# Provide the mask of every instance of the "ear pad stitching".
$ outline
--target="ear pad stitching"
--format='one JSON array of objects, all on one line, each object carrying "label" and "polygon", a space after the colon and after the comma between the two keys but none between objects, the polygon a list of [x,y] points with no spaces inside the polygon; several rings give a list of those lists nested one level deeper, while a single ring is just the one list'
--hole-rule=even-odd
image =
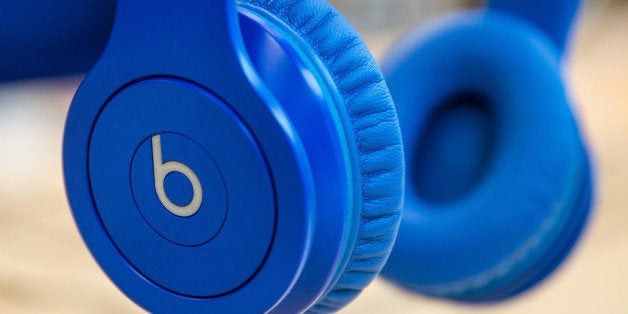
[{"label": "ear pad stitching", "polygon": [[[549,216],[541,225],[537,232],[526,240],[525,243],[498,264],[484,272],[480,273],[475,276],[458,281],[441,285],[436,285],[424,288],[429,290],[428,294],[439,296],[444,296],[463,301],[476,301],[483,302],[499,300],[504,297],[508,297],[511,293],[521,292],[515,284],[510,284],[496,290],[490,290],[478,295],[467,295],[469,292],[479,288],[485,287],[494,281],[500,279],[513,267],[526,262],[537,247],[538,243],[547,241],[547,236],[550,231],[560,229],[560,230],[567,229],[566,225],[561,227],[561,220],[569,218],[564,216],[565,207],[578,207],[577,210],[581,212],[583,207],[568,201],[566,205],[560,206],[556,206]],[[576,201],[581,192],[590,193],[588,189],[589,185],[583,182],[578,182],[575,186],[580,188],[572,192],[568,200],[572,201]],[[529,286],[544,278],[531,278],[534,282],[529,283],[525,281],[521,283],[525,286]],[[525,272],[545,272],[545,269],[531,269]],[[548,257],[563,254],[548,252]],[[584,212],[588,212],[588,204],[585,204]],[[536,201],[543,206],[548,206],[541,201]],[[572,218],[566,223],[573,223]],[[580,217],[578,212],[573,216]],[[562,250],[564,247],[558,247],[557,250]],[[559,266],[553,263],[552,268]],[[549,241],[555,241],[555,239],[550,239]],[[587,180],[584,176],[582,180]],[[465,297],[460,297],[461,293]],[[537,264],[531,266],[537,267]],[[502,292],[501,289],[507,289]]]},{"label": "ear pad stitching", "polygon": [[515,295],[532,287],[557,268],[570,252],[578,240],[590,214],[590,209],[593,199],[593,184],[591,176],[590,164],[587,158],[583,164],[581,171],[583,175],[579,188],[574,188],[570,200],[574,201],[574,211],[565,220],[559,231],[563,235],[561,238],[562,242],[558,243],[557,249],[552,251],[547,254],[547,258],[531,267],[522,278],[504,287],[489,294],[483,296],[473,301],[488,302],[502,300]]},{"label": "ear pad stitching", "polygon": [[270,1],[248,0],[247,2],[271,13],[291,26],[315,51],[327,68],[328,73],[334,80],[327,83],[336,87],[346,107],[353,129],[347,132],[353,132],[357,146],[360,165],[362,197],[361,212],[358,235],[346,266],[335,285],[308,312],[324,312],[335,311],[350,302],[380,271],[388,256],[392,247],[399,221],[403,183],[403,156],[400,133],[395,111],[382,76],[368,50],[346,20],[330,5],[324,1],[288,1],[282,0]]}]

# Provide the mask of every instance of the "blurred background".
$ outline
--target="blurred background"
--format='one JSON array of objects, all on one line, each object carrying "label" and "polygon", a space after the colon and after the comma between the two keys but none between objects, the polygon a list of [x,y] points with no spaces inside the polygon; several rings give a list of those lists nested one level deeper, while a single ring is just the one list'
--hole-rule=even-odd
[{"label": "blurred background", "polygon": [[[403,291],[380,279],[366,289],[357,300],[344,309],[341,313],[533,313],[544,312],[567,313],[628,313],[628,199],[628,72],[628,1],[592,0],[584,5],[571,41],[568,58],[565,62],[565,75],[570,83],[574,108],[593,154],[597,175],[597,194],[594,214],[580,244],[563,266],[537,289],[504,303],[486,306],[468,306],[426,298]],[[62,178],[61,147],[64,118],[73,94],[82,78],[80,74],[49,78],[25,79],[0,82],[0,313],[142,313],[140,309],[129,300],[106,278],[88,252],[75,227],[65,197]],[[477,1],[446,0],[336,0],[331,2],[354,23],[378,60],[402,33],[432,17],[459,9],[478,5]],[[2,52],[12,49],[9,43],[0,41],[0,64],[5,63]],[[0,26],[9,24],[6,19]]]}]

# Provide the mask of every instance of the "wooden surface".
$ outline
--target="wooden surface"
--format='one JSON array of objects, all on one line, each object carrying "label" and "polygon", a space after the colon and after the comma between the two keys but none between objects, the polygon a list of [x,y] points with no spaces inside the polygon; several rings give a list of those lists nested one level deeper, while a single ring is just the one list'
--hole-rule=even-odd
[{"label": "wooden surface", "polygon": [[[628,5],[603,6],[596,2],[583,17],[571,58],[569,71],[575,107],[593,152],[597,174],[597,192],[595,214],[579,247],[563,267],[539,288],[507,303],[486,307],[468,307],[424,298],[401,291],[380,280],[368,287],[358,300],[345,309],[342,313],[628,313],[628,133]],[[74,225],[64,194],[61,172],[61,138],[66,109],[80,78],[70,78],[6,84],[0,86],[0,313],[134,313],[142,311],[119,292],[99,269],[84,246]],[[380,54],[391,38],[366,33],[366,39],[376,53]]]}]

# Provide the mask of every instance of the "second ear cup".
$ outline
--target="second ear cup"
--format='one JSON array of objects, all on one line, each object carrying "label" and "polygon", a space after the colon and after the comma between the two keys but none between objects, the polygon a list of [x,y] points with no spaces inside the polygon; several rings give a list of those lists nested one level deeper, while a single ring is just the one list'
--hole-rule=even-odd
[{"label": "second ear cup", "polygon": [[453,16],[405,38],[384,61],[383,69],[398,110],[406,148],[407,178],[403,219],[398,238],[383,275],[405,287],[425,294],[470,302],[488,302],[502,299],[520,292],[547,276],[569,252],[582,230],[588,214],[591,200],[591,176],[586,152],[570,109],[560,70],[560,52],[548,37],[537,29],[518,20],[488,11]]}]

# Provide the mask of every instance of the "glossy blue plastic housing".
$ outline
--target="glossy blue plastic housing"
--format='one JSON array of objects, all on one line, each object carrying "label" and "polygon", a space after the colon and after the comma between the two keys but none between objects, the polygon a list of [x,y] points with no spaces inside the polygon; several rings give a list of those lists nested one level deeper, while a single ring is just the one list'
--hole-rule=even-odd
[{"label": "glossy blue plastic housing", "polygon": [[0,81],[87,72],[94,65],[104,48],[112,26],[115,7],[115,1],[89,0],[84,1],[68,0],[5,0],[0,2],[0,13],[2,17],[0,21]]},{"label": "glossy blue plastic housing", "polygon": [[[352,183],[346,145],[337,133],[341,131],[321,98],[328,97],[321,87],[303,78],[307,69],[297,58],[294,64],[299,71],[287,71],[281,82],[310,82],[299,87],[310,91],[302,96],[303,102],[289,103],[289,108],[282,107],[256,73],[243,44],[234,3],[230,1],[162,1],[158,2],[120,1],[110,42],[99,62],[83,83],[74,100],[67,120],[64,156],[67,191],[77,223],[93,254],[110,277],[129,297],[150,311],[167,312],[263,312],[270,310],[288,294],[301,276],[317,277],[313,287],[302,287],[313,294],[291,301],[290,311],[296,311],[316,301],[332,280],[347,245],[346,234],[356,218],[352,205],[351,189],[360,188]],[[227,218],[218,236],[208,243],[194,246],[181,246],[152,231],[147,222],[141,230],[124,233],[124,223],[130,224],[127,229],[142,223],[142,215],[125,200],[134,198],[130,189],[124,186],[124,172],[134,180],[131,167],[134,151],[141,151],[147,138],[164,132],[178,134],[188,138],[211,156],[223,178],[228,194],[240,190],[252,196],[247,198],[227,195]],[[218,152],[237,146],[235,134],[225,129],[217,116],[205,110],[220,112],[238,122],[234,125],[250,144],[243,145],[259,152],[256,162],[246,161],[255,156],[244,152],[223,159]],[[188,258],[205,245],[213,246],[225,256],[214,266],[205,258]],[[195,278],[194,268],[212,267],[213,278]],[[268,211],[261,220],[253,214],[260,202],[256,197],[262,198]],[[236,219],[242,219],[258,225],[263,234],[253,233]],[[325,230],[327,237],[314,241],[315,227]],[[241,237],[222,237],[223,231],[233,228]],[[167,256],[178,252],[187,262],[179,264],[179,259],[168,260]],[[274,45],[264,33],[260,53],[268,50],[263,45]],[[267,244],[248,250],[246,246],[258,244],[261,237],[268,239]],[[328,270],[322,276],[310,263]],[[254,262],[250,267],[235,267],[250,260]],[[97,192],[109,188],[121,193]],[[333,191],[333,204],[325,203]],[[146,246],[151,240],[163,246]],[[149,237],[146,241],[136,241],[138,236]],[[113,228],[108,221],[123,224]],[[294,125],[307,130],[300,133]],[[258,171],[260,178],[250,177]],[[338,147],[322,150],[317,147]],[[164,155],[168,148],[164,141]]]},{"label": "glossy blue plastic housing", "polygon": [[[233,1],[119,1],[114,28],[105,52],[76,94],[67,119],[64,146],[64,166],[68,198],[81,233],[100,266],[129,297],[147,310],[161,312],[297,312],[335,310],[352,300],[383,266],[395,237],[399,218],[403,170],[400,136],[396,116],[383,80],[366,48],[341,16],[324,1],[302,1],[297,4],[281,0],[272,3],[240,2],[239,19]],[[316,34],[327,37],[331,29],[338,32],[327,41],[318,41]],[[294,21],[307,17],[309,24]]]},{"label": "glossy blue plastic housing", "polygon": [[406,146],[407,174],[404,214],[397,241],[383,273],[384,277],[416,292],[467,302],[489,302],[503,300],[530,288],[553,271],[572,248],[585,225],[591,203],[592,184],[588,159],[574,119],[568,105],[568,98],[561,74],[561,53],[554,41],[537,27],[519,18],[492,9],[450,16],[404,37],[384,62],[383,69],[398,110],[402,132]]}]

